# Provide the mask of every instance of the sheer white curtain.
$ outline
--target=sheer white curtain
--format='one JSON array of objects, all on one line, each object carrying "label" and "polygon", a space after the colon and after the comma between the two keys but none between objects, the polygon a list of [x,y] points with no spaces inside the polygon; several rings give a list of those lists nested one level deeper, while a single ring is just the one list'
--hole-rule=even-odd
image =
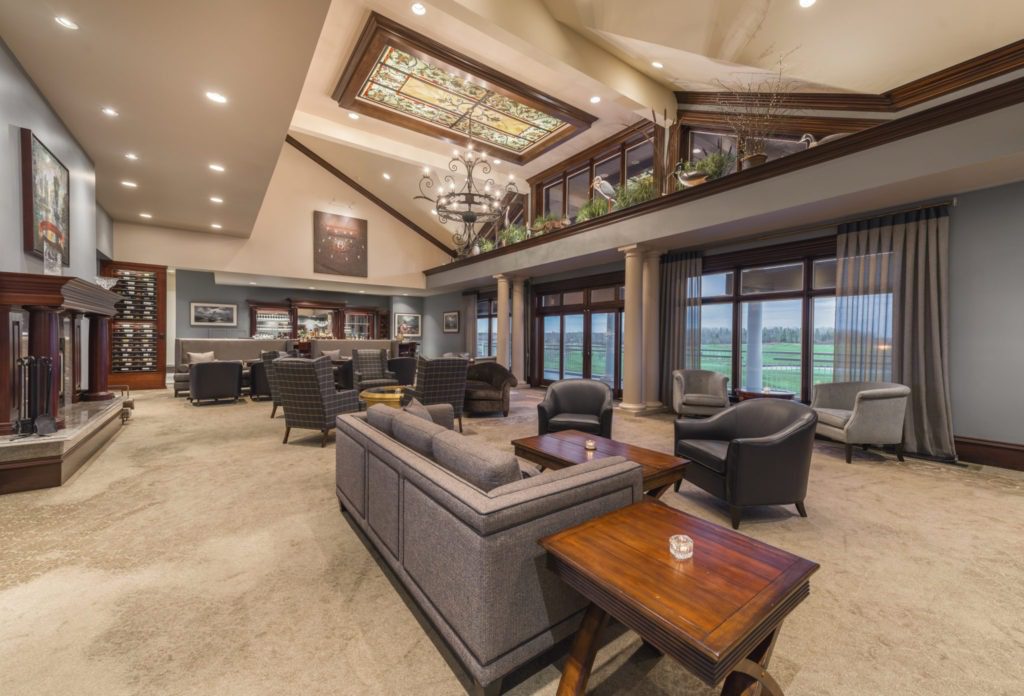
[{"label": "sheer white curtain", "polygon": [[678,252],[663,255],[661,261],[660,319],[661,401],[672,408],[672,372],[678,369],[699,367],[701,338],[701,326],[700,322],[702,257],[696,252]]}]

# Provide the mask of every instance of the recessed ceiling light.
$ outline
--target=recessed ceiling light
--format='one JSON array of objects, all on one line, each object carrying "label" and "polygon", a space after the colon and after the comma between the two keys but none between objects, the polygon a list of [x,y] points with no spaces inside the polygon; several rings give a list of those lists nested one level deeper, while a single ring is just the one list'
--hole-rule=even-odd
[{"label": "recessed ceiling light", "polygon": [[815,4],[816,0],[799,0],[799,3],[802,8],[809,8]]},{"label": "recessed ceiling light", "polygon": [[361,294],[365,294],[366,291],[364,290],[359,290],[360,295]]},{"label": "recessed ceiling light", "polygon": [[386,172],[385,171],[382,175],[385,180],[390,180],[391,178],[390,174]]},{"label": "recessed ceiling light", "polygon": [[224,172],[226,168],[222,165],[214,163],[211,163],[208,165],[210,170],[217,172]]},{"label": "recessed ceiling light", "polygon": [[403,293],[403,296],[408,296],[409,293]]},{"label": "recessed ceiling light", "polygon": [[208,99],[219,104],[224,104],[228,102],[227,98],[223,95],[217,92],[212,91],[208,91],[204,93]]},{"label": "recessed ceiling light", "polygon": [[424,168],[423,166],[423,174],[425,175],[429,175],[431,172],[430,168],[425,166]]},{"label": "recessed ceiling light", "polygon": [[125,181],[121,181],[121,185],[128,188],[137,188],[138,184],[137,183],[132,181],[124,180]]},{"label": "recessed ceiling light", "polygon": [[514,174],[509,173],[509,180],[515,179],[514,178]]},{"label": "recessed ceiling light", "polygon": [[315,290],[315,287],[313,286],[308,286],[308,289],[313,290]]},{"label": "recessed ceiling light", "polygon": [[210,226],[211,228],[216,229],[222,229],[222,225],[218,223],[212,223]]},{"label": "recessed ceiling light", "polygon": [[421,3],[418,2],[411,5],[411,11],[418,16],[422,16],[426,14],[426,7]]},{"label": "recessed ceiling light", "polygon": [[126,159],[133,161],[135,161],[139,159],[137,155],[135,153],[129,152],[124,155]]},{"label": "recessed ceiling light", "polygon": [[599,103],[601,101],[601,97],[596,95],[590,98],[590,103],[595,104]]},{"label": "recessed ceiling light", "polygon": [[353,112],[348,112],[348,117],[353,120],[358,120],[361,116],[357,113]]},{"label": "recessed ceiling light", "polygon": [[58,16],[54,18],[56,22],[63,27],[70,30],[79,30],[79,25],[71,19],[64,16]]},{"label": "recessed ceiling light", "polygon": [[252,285],[257,285],[257,283],[253,281],[250,281],[249,284]]},{"label": "recessed ceiling light", "polygon": [[494,159],[493,162],[493,164],[497,165],[501,165],[502,164],[502,160],[498,159]]},{"label": "recessed ceiling light", "polygon": [[700,149],[702,148],[693,148],[692,153],[695,154],[700,154],[702,150]]},{"label": "recessed ceiling light", "polygon": [[144,212],[140,212],[142,213],[139,213],[139,217],[146,219],[150,219],[153,217],[152,214]]},{"label": "recessed ceiling light", "polygon": [[102,108],[102,113],[106,115],[111,117],[115,117],[119,115],[118,111],[110,106]]},{"label": "recessed ceiling light", "polygon": [[437,213],[436,209],[431,209],[430,212],[432,215],[436,215]]},{"label": "recessed ceiling light", "polygon": [[657,61],[652,61],[651,64],[655,69],[662,69],[664,66],[661,62]]},{"label": "recessed ceiling light", "polygon": [[223,199],[219,197],[215,196],[212,196],[208,199],[213,203],[217,204],[221,204],[223,203]]}]

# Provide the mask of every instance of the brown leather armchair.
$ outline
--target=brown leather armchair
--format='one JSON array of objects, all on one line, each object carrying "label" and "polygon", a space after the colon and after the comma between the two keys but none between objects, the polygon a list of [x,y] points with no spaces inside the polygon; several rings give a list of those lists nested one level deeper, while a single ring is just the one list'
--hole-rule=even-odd
[{"label": "brown leather armchair", "polygon": [[510,402],[510,390],[518,384],[516,377],[505,367],[497,363],[482,363],[469,365],[465,390],[464,413],[488,413],[501,412],[506,418],[509,414]]},{"label": "brown leather armchair", "polygon": [[794,504],[802,517],[808,516],[804,506],[817,417],[813,410],[798,402],[773,399],[753,399],[742,402],[706,420],[678,419],[675,423],[675,454],[690,461],[685,474],[687,480],[728,503],[733,529],[739,529],[743,506]]}]

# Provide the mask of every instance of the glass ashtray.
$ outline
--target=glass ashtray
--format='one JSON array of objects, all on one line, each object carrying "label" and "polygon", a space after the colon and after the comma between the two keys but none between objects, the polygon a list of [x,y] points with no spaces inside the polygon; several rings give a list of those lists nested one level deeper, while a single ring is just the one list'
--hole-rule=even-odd
[{"label": "glass ashtray", "polygon": [[686,535],[672,535],[669,540],[669,550],[673,557],[680,560],[690,559],[693,554],[693,539]]}]

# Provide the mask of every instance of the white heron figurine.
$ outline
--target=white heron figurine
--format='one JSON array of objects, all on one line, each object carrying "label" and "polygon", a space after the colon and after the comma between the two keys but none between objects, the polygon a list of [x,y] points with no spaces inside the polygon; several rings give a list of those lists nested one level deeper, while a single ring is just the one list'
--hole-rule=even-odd
[{"label": "white heron figurine", "polygon": [[615,189],[611,184],[607,182],[600,176],[596,176],[594,179],[591,188],[607,200],[610,207],[615,205]]},{"label": "white heron figurine", "polygon": [[807,149],[813,148],[823,144],[831,142],[847,136],[851,133],[837,133],[826,136],[820,139],[815,138],[814,134],[806,133],[801,138],[799,142],[805,144]]}]

